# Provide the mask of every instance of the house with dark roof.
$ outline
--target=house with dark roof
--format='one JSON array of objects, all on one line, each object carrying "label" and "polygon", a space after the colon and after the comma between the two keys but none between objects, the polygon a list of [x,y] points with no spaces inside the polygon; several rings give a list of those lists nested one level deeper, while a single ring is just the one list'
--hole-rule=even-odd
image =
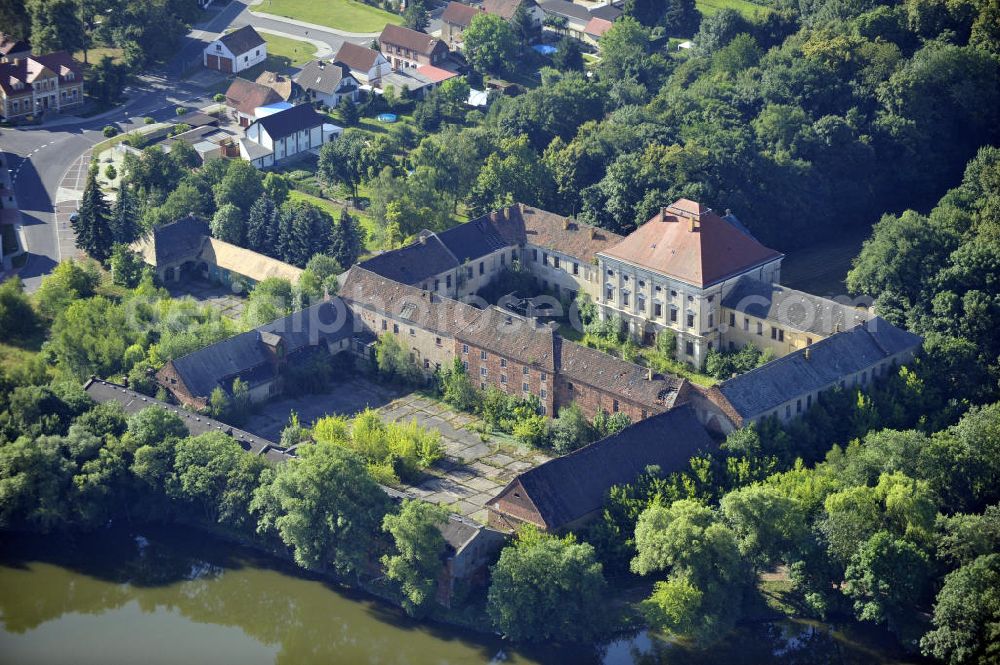
[{"label": "house with dark roof", "polygon": [[742,277],[723,299],[721,304],[724,329],[722,339],[727,349],[734,350],[751,344],[762,350],[770,350],[780,357],[837,333],[850,329],[871,319],[870,299],[851,299],[845,296],[838,299],[829,299],[749,277]]},{"label": "house with dark roof", "polygon": [[29,43],[25,40],[19,39],[0,31],[0,63],[10,62],[18,59],[25,58],[31,55],[31,48]]},{"label": "house with dark roof", "polygon": [[212,393],[217,388],[230,394],[235,379],[247,383],[251,400],[258,403],[281,393],[288,370],[318,354],[328,358],[350,348],[350,340],[354,332],[351,311],[341,299],[335,298],[298,311],[253,330],[236,335],[166,363],[156,375],[158,383],[181,404],[197,409],[206,408]]},{"label": "house with dark roof", "polygon": [[206,221],[192,214],[174,222],[155,227],[131,246],[140,255],[145,263],[153,268],[160,283],[177,282],[186,277],[197,277],[217,283],[234,286],[239,282],[246,286],[250,286],[269,277],[280,277],[295,283],[302,273],[301,269],[260,253],[211,237],[209,227]]},{"label": "house with dark roof", "polygon": [[661,210],[649,221],[615,245],[597,253],[598,265],[603,282],[596,301],[604,316],[619,316],[634,338],[650,343],[658,331],[669,327],[677,337],[677,358],[700,368],[708,351],[720,348],[722,316],[720,308],[722,300],[743,276],[767,283],[779,282],[782,253],[764,246],[733,218],[721,215],[697,202],[680,199]]},{"label": "house with dark roof", "polygon": [[360,83],[351,73],[351,69],[345,64],[336,62],[331,63],[321,60],[313,60],[306,64],[295,77],[295,81],[301,88],[309,100],[320,103],[332,108],[338,106],[343,98],[347,98],[354,102],[358,101]]},{"label": "house with dark roof", "polygon": [[324,143],[333,140],[343,132],[342,128],[327,122],[310,104],[302,104],[259,117],[244,129],[244,135],[239,142],[240,156],[258,168],[263,169],[306,152],[317,151]]},{"label": "house with dark roof", "polygon": [[84,80],[81,66],[67,53],[62,51],[41,55],[35,55],[24,52],[24,42],[5,42],[8,52],[0,62],[0,116],[6,119],[15,119],[30,115],[39,115],[49,112],[62,112],[78,108],[84,102]]},{"label": "house with dark roof", "polygon": [[484,13],[483,9],[452,0],[446,7],[441,16],[442,25],[441,38],[452,48],[456,48],[462,41],[462,35],[469,26],[473,18],[480,13]]},{"label": "house with dark roof", "polygon": [[449,48],[445,42],[433,36],[402,26],[387,24],[378,39],[381,52],[392,66],[393,70],[414,69],[421,65],[429,65],[438,66],[449,56]]},{"label": "house with dark roof", "polygon": [[689,407],[683,406],[631,425],[620,432],[519,474],[496,496],[487,503],[489,526],[510,532],[527,523],[547,532],[563,532],[573,530],[599,515],[613,486],[633,482],[649,467],[658,467],[661,473],[667,474],[687,468],[692,457],[718,447]]},{"label": "house with dark roof", "polygon": [[869,320],[837,333],[708,389],[702,389],[691,396],[700,420],[711,430],[723,434],[770,417],[786,423],[803,415],[826,391],[834,389],[868,389],[877,381],[913,359],[922,344],[922,338],[875,316]]},{"label": "house with dark roof", "polygon": [[356,44],[349,41],[344,42],[333,58],[333,62],[345,64],[350,70],[353,76],[363,85],[377,85],[382,77],[388,75],[392,70],[390,63],[380,51]]},{"label": "house with dark roof", "polygon": [[207,45],[203,51],[203,63],[206,68],[220,71],[229,74],[236,74],[265,61],[267,57],[267,43],[251,25],[246,26],[220,36]]},{"label": "house with dark roof", "polygon": [[238,77],[235,77],[225,93],[225,104],[232,118],[237,121],[240,126],[245,128],[256,119],[256,112],[258,108],[284,101],[278,93],[270,87]]}]

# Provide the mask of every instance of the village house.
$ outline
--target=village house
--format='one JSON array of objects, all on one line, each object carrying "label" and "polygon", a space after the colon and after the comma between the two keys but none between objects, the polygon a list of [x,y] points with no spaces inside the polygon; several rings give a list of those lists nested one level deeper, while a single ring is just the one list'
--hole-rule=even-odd
[{"label": "village house", "polygon": [[514,477],[502,491],[487,503],[489,525],[505,532],[516,531],[521,525],[530,524],[544,531],[559,533],[574,530],[598,516],[603,508],[609,491],[614,486],[632,482],[650,466],[656,466],[663,475],[688,468],[690,457],[715,449],[717,445],[699,422],[689,406],[682,406],[631,425],[618,433],[533,468]]},{"label": "village house", "polygon": [[335,62],[331,63],[320,60],[313,60],[305,65],[295,78],[295,82],[300,86],[309,100],[333,108],[339,105],[344,98],[348,99],[353,102],[358,102],[360,84],[351,73],[350,69],[346,64]]},{"label": "village house", "polygon": [[708,350],[720,348],[721,302],[742,277],[749,276],[766,283],[779,283],[782,254],[762,245],[731,214],[724,217],[693,201],[679,199],[617,244],[596,254],[604,284],[597,300],[603,318],[619,315],[632,337],[651,343],[657,331],[669,328],[676,333],[678,359],[701,368]]},{"label": "village house", "polygon": [[31,115],[39,115],[48,112],[62,112],[80,107],[84,101],[84,80],[81,67],[68,53],[62,51],[41,55],[32,54],[26,42],[10,39],[0,32],[0,116],[6,119],[16,119]]},{"label": "village house", "polygon": [[386,58],[380,51],[345,41],[337,52],[332,62],[346,64],[355,78],[360,84],[377,86],[382,78],[392,72],[392,67]]},{"label": "village house", "polygon": [[473,18],[480,13],[484,13],[483,9],[452,0],[447,6],[441,16],[442,26],[441,37],[452,50],[461,44],[464,31],[469,27]]},{"label": "village house", "polygon": [[155,272],[160,283],[177,282],[186,277],[193,277],[233,286],[237,281],[248,287],[270,277],[279,277],[295,282],[301,274],[301,269],[259,253],[211,237],[208,223],[192,214],[174,222],[156,227],[131,246]]},{"label": "village house", "polygon": [[236,74],[265,61],[267,57],[267,43],[252,26],[248,25],[221,36],[206,46],[203,52],[203,63],[206,68],[220,71],[229,74]]},{"label": "village house", "polygon": [[380,35],[379,40],[380,49],[385,58],[391,63],[393,70],[414,69],[421,65],[430,65],[437,66],[445,61],[449,53],[449,49],[445,42],[430,35],[401,26],[387,24]]},{"label": "village house", "polygon": [[485,12],[489,14],[498,16],[506,21],[510,22],[522,5],[528,14],[532,22],[536,27],[540,27],[545,17],[545,14],[534,0],[484,0],[482,7]]},{"label": "village house", "polygon": [[235,77],[225,93],[225,104],[231,117],[242,127],[246,127],[256,120],[256,112],[258,108],[284,101],[278,93],[270,87],[238,77]]},{"label": "village house", "polygon": [[289,102],[294,101],[300,97],[302,93],[301,88],[294,82],[292,78],[284,74],[270,71],[264,71],[256,78],[255,83],[269,87],[279,95],[282,101]]},{"label": "village house", "polygon": [[245,128],[244,135],[239,142],[240,156],[257,168],[262,169],[309,151],[317,151],[325,143],[334,139],[342,133],[343,129],[330,123],[309,104],[302,104],[257,118]]}]

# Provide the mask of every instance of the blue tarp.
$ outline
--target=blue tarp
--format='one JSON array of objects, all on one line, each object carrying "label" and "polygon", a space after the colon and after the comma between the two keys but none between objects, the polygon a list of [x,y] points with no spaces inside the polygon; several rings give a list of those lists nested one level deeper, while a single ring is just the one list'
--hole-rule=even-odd
[{"label": "blue tarp", "polygon": [[532,47],[534,50],[543,55],[550,55],[554,54],[557,50],[557,48],[551,45],[547,44],[539,44]]}]

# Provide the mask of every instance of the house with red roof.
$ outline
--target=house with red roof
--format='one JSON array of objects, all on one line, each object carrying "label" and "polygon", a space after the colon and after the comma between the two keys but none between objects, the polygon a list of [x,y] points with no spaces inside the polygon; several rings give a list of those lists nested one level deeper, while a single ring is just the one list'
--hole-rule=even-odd
[{"label": "house with red roof", "polygon": [[32,114],[38,115],[48,112],[60,112],[82,106],[84,99],[84,83],[81,67],[69,53],[62,51],[41,55],[33,55],[25,42],[12,40],[0,32],[0,115],[6,119],[16,119]]},{"label": "house with red roof", "polygon": [[484,9],[453,1],[449,2],[441,17],[442,24],[441,37],[452,49],[462,42],[462,35],[469,26],[475,16],[481,13],[485,13]]},{"label": "house with red roof", "polygon": [[731,214],[718,215],[714,210],[688,199],[678,199],[617,244],[597,253],[602,285],[597,300],[602,317],[619,316],[632,336],[650,342],[658,331],[669,328],[675,332],[678,341],[677,358],[699,367],[710,349],[718,349],[721,343],[722,301],[744,276],[766,283],[779,283],[783,254],[764,246]]}]

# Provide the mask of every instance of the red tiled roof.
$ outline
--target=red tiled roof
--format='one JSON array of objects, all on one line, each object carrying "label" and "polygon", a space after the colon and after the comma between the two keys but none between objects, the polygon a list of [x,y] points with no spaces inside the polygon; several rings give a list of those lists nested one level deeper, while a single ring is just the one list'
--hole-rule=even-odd
[{"label": "red tiled roof", "polygon": [[611,28],[613,24],[612,22],[602,18],[595,17],[590,19],[585,28],[585,33],[595,37],[601,37]]},{"label": "red tiled roof", "polygon": [[334,62],[339,62],[344,64],[353,70],[360,71],[366,73],[373,67],[380,52],[364,46],[345,41],[334,58]]},{"label": "red tiled roof", "polygon": [[379,42],[383,47],[388,44],[410,50],[423,55],[429,56],[440,42],[440,40],[428,34],[397,25],[387,24],[379,37]]},{"label": "red tiled roof", "polygon": [[282,98],[272,87],[237,77],[233,81],[225,93],[226,105],[246,115],[253,116],[256,108],[265,105],[282,101]]},{"label": "red tiled roof", "polygon": [[[65,50],[42,55],[32,55],[17,62],[0,63],[0,87],[8,97],[30,94],[34,81],[47,72],[58,76],[60,83],[83,83],[81,66]],[[24,85],[20,90],[13,88],[18,81]]]},{"label": "red tiled roof", "polygon": [[680,199],[667,207],[617,245],[606,250],[602,254],[673,277],[696,286],[705,287],[746,271],[782,256],[780,252],[766,247],[747,233],[709,209],[693,201]]},{"label": "red tiled roof", "polygon": [[441,17],[442,22],[463,27],[468,27],[475,16],[484,11],[480,9],[458,2],[452,1],[447,6]]},{"label": "red tiled roof", "polygon": [[510,216],[519,219],[523,225],[526,242],[538,247],[555,251],[576,258],[585,263],[590,262],[597,253],[617,245],[624,237],[602,228],[588,225],[554,213],[524,205],[510,208]]},{"label": "red tiled roof", "polygon": [[518,8],[524,0],[484,0],[483,6],[483,10],[487,13],[499,16],[506,20],[510,20],[516,12]]},{"label": "red tiled roof", "polygon": [[441,68],[430,65],[421,65],[416,68],[416,72],[429,80],[433,83],[437,83],[459,76],[456,72],[449,71]]}]

